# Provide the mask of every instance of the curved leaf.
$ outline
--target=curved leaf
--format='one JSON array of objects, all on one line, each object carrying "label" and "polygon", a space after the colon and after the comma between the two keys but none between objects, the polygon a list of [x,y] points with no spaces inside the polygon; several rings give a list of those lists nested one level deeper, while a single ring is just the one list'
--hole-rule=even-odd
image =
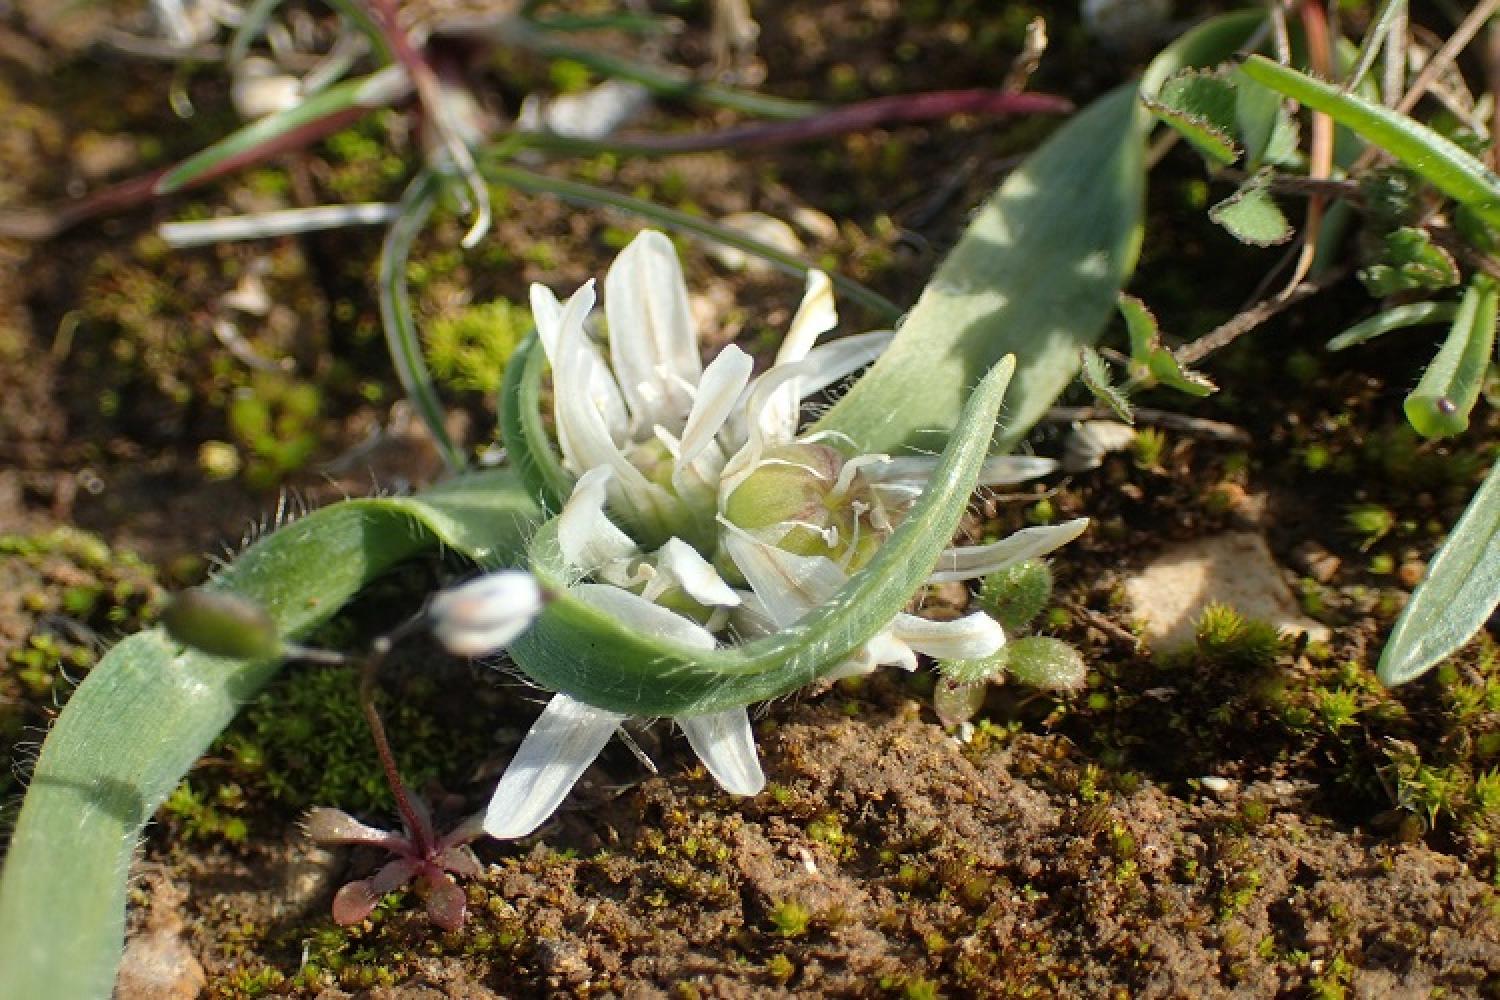
[{"label": "curved leaf", "polygon": [[556,514],[572,490],[573,478],[562,466],[541,419],[541,382],[547,358],[534,331],[524,339],[507,363],[500,401],[500,425],[508,457],[533,495],[538,498],[547,514]]},{"label": "curved leaf", "polygon": [[1459,305],[1449,332],[1439,352],[1424,372],[1417,386],[1404,400],[1404,409],[1409,422],[1425,438],[1440,438],[1460,434],[1469,427],[1469,415],[1478,398],[1493,352],[1496,334],[1497,309],[1500,305],[1500,287],[1487,277],[1476,275]]},{"label": "curved leaf", "polygon": [[1458,304],[1451,302],[1418,302],[1394,307],[1349,327],[1328,341],[1325,347],[1330,352],[1343,350],[1395,330],[1421,325],[1448,322],[1457,315]]},{"label": "curved leaf", "polygon": [[852,577],[833,600],[777,634],[741,645],[705,651],[645,637],[621,621],[565,593],[574,576],[559,556],[555,520],[542,528],[531,546],[532,568],[542,583],[558,593],[536,625],[510,648],[515,662],[537,683],[602,709],[638,716],[703,715],[779,696],[805,685],[833,668],[891,622],[930,573],[955,531],[988,450],[996,415],[1015,365],[1008,357],[987,375],[973,393],[928,488],[905,520],[864,569]]},{"label": "curved leaf", "polygon": [[[183,649],[157,628],[127,638],[109,652],[81,683],[43,744],[0,877],[0,967],[6,1000],[65,1000],[109,996],[122,949],[126,876],[143,825],[230,719],[280,668],[277,659],[231,660]],[[536,517],[536,508],[511,472],[501,471],[468,477],[419,497],[349,500],[312,513],[252,545],[211,583],[264,606],[286,638],[298,639],[329,618],[370,579],[420,552],[449,547],[487,565],[517,557]]]}]

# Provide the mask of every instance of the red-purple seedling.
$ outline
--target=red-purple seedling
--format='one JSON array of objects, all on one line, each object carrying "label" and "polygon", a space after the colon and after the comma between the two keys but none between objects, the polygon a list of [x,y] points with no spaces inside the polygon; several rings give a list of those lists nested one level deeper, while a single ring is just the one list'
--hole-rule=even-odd
[{"label": "red-purple seedling", "polygon": [[478,877],[483,869],[468,844],[483,833],[477,817],[467,820],[445,836],[437,835],[425,806],[407,790],[405,796],[414,821],[404,835],[374,828],[335,808],[318,807],[308,815],[305,826],[310,837],[321,846],[371,846],[397,855],[372,876],[345,884],[336,894],[332,906],[333,920],[344,927],[366,919],[384,896],[415,881],[417,890],[425,899],[427,916],[440,928],[451,931],[460,928],[466,919],[467,898],[453,876]]}]

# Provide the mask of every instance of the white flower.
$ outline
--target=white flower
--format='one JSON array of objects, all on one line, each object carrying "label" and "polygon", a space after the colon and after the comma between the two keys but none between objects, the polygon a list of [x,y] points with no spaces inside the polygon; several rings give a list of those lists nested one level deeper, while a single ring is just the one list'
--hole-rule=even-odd
[{"label": "white flower", "polygon": [[[539,284],[530,291],[538,335],[552,365],[555,429],[563,466],[577,481],[556,522],[560,552],[577,577],[569,592],[643,633],[710,651],[724,638],[747,639],[787,627],[828,600],[864,565],[920,495],[938,459],[844,454],[843,441],[826,434],[799,435],[803,400],[872,363],[892,337],[885,331],[816,344],[837,322],[830,281],[820,272],[810,272],[804,297],[771,368],[753,380],[750,356],[732,344],[703,366],[680,267],[668,238],[647,230],[620,254],[605,279],[608,355],[589,334],[595,292],[591,281],[563,303]],[[499,784],[484,820],[485,831],[501,839],[527,835],[548,818],[626,717],[556,694],[524,740]],[[1006,642],[1002,626],[982,613],[943,623],[902,613],[829,677],[867,671],[881,663],[914,669],[917,652],[948,660],[992,655]],[[675,720],[712,776],[731,794],[754,795],[765,785],[745,706]],[[1083,518],[1054,527],[1032,528],[992,545],[953,548],[944,553],[932,580],[970,579],[1051,550],[1079,535],[1088,522]],[[1014,483],[1049,473],[1056,463],[1031,456],[989,459],[980,478],[986,484]]]}]

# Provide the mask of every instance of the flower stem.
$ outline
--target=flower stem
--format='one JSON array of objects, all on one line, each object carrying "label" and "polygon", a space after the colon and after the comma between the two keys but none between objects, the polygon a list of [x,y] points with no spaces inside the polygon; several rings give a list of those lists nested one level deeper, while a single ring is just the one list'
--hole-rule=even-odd
[{"label": "flower stem", "polygon": [[375,702],[375,684],[379,670],[396,639],[410,629],[412,623],[407,623],[394,633],[376,639],[361,663],[358,698],[398,812],[418,855],[426,858],[436,847],[435,837],[430,822],[423,811],[417,808],[402,778],[380,714]]}]

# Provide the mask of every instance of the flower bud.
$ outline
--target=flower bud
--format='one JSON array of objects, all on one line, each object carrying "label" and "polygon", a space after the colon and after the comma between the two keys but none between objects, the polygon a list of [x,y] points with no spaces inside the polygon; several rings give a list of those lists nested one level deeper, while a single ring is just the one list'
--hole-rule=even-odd
[{"label": "flower bud", "polygon": [[1032,559],[1009,566],[985,577],[980,591],[980,605],[1010,632],[1020,631],[1030,624],[1043,609],[1050,599],[1053,587],[1053,576],[1050,568],[1044,561]]},{"label": "flower bud", "polygon": [[534,577],[522,570],[505,570],[488,574],[439,594],[432,601],[428,610],[434,635],[450,652],[465,656],[478,656],[496,652],[505,647],[526,629],[543,609],[543,595]]},{"label": "flower bud", "polygon": [[193,588],[176,595],[163,613],[162,623],[171,637],[182,644],[211,655],[239,659],[258,659],[276,656],[282,647],[276,624],[265,609],[255,602],[227,591]]},{"label": "flower bud", "polygon": [[1076,691],[1084,686],[1087,673],[1086,664],[1078,650],[1064,641],[1050,637],[1027,637],[1012,641],[1007,648],[1007,671],[1019,683],[1043,690],[1054,691]]}]

